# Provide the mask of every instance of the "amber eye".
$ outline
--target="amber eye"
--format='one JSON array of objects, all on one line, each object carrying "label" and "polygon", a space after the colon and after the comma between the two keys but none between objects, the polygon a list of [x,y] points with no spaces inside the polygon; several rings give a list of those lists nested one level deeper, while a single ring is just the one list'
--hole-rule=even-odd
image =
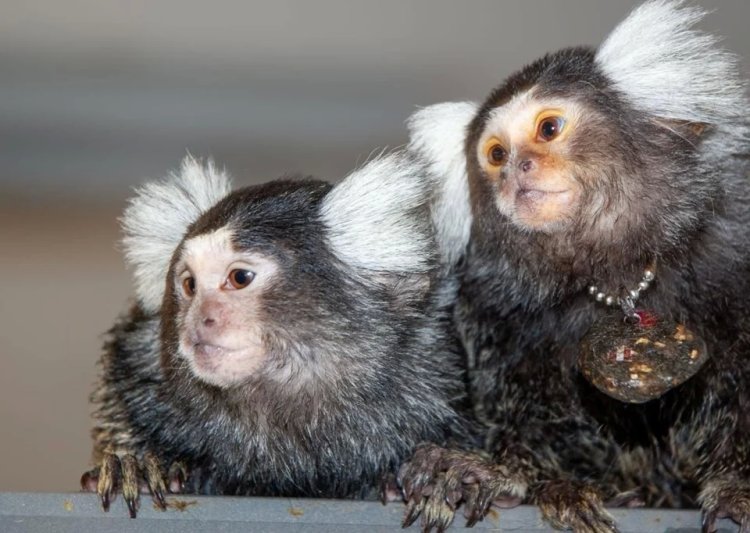
[{"label": "amber eye", "polygon": [[500,166],[504,163],[507,156],[507,151],[499,144],[495,143],[490,145],[487,151],[487,158],[490,164],[494,166]]},{"label": "amber eye", "polygon": [[564,127],[565,121],[562,117],[556,116],[549,116],[540,121],[537,130],[537,139],[540,141],[545,142],[553,140],[560,134]]},{"label": "amber eye", "polygon": [[254,272],[247,270],[239,269],[234,269],[229,273],[228,280],[232,287],[236,289],[242,289],[248,286],[253,280],[255,276]]},{"label": "amber eye", "polygon": [[182,282],[182,287],[184,292],[187,297],[192,297],[195,293],[195,279],[192,277],[185,277]]}]

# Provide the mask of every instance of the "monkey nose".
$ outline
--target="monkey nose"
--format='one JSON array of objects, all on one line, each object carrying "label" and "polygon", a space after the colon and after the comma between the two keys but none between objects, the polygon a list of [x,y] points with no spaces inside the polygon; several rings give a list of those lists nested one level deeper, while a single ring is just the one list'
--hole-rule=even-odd
[{"label": "monkey nose", "polygon": [[205,317],[203,318],[202,319],[202,325],[209,328],[214,326],[216,324],[216,320],[214,318],[210,317]]},{"label": "monkey nose", "polygon": [[528,172],[534,168],[534,164],[533,161],[527,159],[520,162],[518,166],[521,171],[524,172]]}]

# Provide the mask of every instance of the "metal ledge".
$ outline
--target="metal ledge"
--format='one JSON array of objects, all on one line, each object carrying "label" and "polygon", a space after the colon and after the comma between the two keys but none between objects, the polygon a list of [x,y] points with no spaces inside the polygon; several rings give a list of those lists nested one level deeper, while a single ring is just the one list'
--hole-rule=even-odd
[{"label": "metal ledge", "polygon": [[[341,533],[360,532],[398,532],[404,508],[400,503],[383,506],[376,502],[306,499],[170,496],[170,509],[166,512],[153,509],[150,497],[145,497],[137,519],[130,520],[122,498],[116,499],[109,514],[102,513],[95,495],[80,493],[63,494],[47,493],[0,493],[0,531],[9,533],[30,531],[81,532],[99,531],[110,532],[184,533],[214,531],[221,532],[260,531],[276,533],[299,532]],[[700,533],[700,513],[696,511],[683,511],[652,509],[611,509],[622,533],[664,532],[675,533]],[[532,506],[522,506],[509,510],[492,510],[485,520],[474,527],[473,531],[538,532],[553,531],[543,524],[539,511]],[[718,522],[719,533],[735,532],[739,528],[728,519]],[[472,531],[463,527],[463,519],[459,516],[449,531]]]}]

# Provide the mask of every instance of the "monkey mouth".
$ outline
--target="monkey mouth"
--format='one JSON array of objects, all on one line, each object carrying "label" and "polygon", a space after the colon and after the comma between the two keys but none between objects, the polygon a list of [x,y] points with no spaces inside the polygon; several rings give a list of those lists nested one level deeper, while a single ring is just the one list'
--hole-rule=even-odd
[{"label": "monkey mouth", "polygon": [[555,191],[551,191],[540,189],[520,187],[516,192],[516,199],[519,201],[526,201],[535,202],[544,199],[549,196],[562,195],[569,192],[569,189]]},{"label": "monkey mouth", "polygon": [[188,362],[190,370],[195,377],[209,384],[224,388],[238,385],[253,375],[264,360],[264,354],[250,347],[230,347],[212,342],[208,342],[204,340],[193,339],[182,345],[181,351],[182,355]]},{"label": "monkey mouth", "polygon": [[219,345],[203,342],[198,342],[193,344],[192,348],[194,353],[198,356],[205,357],[213,357],[220,356],[233,351]]},{"label": "monkey mouth", "polygon": [[196,341],[191,344],[191,349],[193,357],[200,363],[205,363],[214,361],[241,353],[244,349],[240,348],[234,348],[219,344],[203,341]]}]

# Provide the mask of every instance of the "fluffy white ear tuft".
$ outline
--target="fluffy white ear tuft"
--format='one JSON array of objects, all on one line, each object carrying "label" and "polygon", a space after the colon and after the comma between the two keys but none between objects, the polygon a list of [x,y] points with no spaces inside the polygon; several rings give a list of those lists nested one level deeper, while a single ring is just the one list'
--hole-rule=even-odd
[{"label": "fluffy white ear tuft", "polygon": [[322,218],[329,231],[329,240],[333,251],[341,261],[355,268],[386,273],[406,274],[425,272],[432,268],[434,257],[434,240],[427,212],[431,186],[421,163],[402,150],[370,161],[337,184],[326,197],[321,208]]},{"label": "fluffy white ear tuft", "polygon": [[134,270],[136,295],[144,310],[151,312],[156,311],[161,307],[169,265],[174,251],[184,236],[189,225],[196,221],[198,217],[231,191],[230,179],[223,171],[217,170],[211,159],[204,164],[189,155],[182,162],[180,172],[172,172],[163,180],[148,183],[138,188],[135,197],[130,199],[121,221],[124,236],[122,240],[126,261]]},{"label": "fluffy white ear tuft", "polygon": [[443,263],[454,266],[463,253],[468,242],[472,219],[466,170],[465,141],[469,124],[477,112],[478,105],[471,102],[448,102],[429,106],[414,113],[408,121],[410,136],[409,150],[425,161],[434,189],[432,216]]},{"label": "fluffy white ear tuft", "polygon": [[724,120],[731,120],[747,112],[743,105],[744,93],[743,85],[738,76],[736,57],[718,46],[719,38],[694,28],[707,12],[699,7],[687,6],[680,0],[650,0],[634,10],[609,36],[597,51],[596,60],[606,74],[625,95],[634,106],[654,116],[716,125]]}]

